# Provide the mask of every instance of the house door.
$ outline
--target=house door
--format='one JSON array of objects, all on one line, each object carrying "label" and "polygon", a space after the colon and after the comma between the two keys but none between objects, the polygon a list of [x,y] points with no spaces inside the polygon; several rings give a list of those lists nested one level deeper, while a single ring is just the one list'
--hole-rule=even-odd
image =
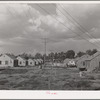
[{"label": "house door", "polygon": [[26,65],[28,65],[28,61],[26,61]]},{"label": "house door", "polygon": [[18,67],[18,60],[14,60],[14,67]]},{"label": "house door", "polygon": [[99,69],[100,67],[100,61],[99,63]]}]

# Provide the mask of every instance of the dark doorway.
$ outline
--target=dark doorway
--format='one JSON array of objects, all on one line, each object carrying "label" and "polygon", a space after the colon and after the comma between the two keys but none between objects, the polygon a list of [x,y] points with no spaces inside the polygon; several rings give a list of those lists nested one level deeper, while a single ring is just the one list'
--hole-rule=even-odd
[{"label": "dark doorway", "polygon": [[100,61],[99,63],[99,70],[100,68]]},{"label": "dark doorway", "polygon": [[14,60],[14,67],[18,67],[18,60]]},{"label": "dark doorway", "polygon": [[26,66],[28,66],[28,61],[26,61]]}]

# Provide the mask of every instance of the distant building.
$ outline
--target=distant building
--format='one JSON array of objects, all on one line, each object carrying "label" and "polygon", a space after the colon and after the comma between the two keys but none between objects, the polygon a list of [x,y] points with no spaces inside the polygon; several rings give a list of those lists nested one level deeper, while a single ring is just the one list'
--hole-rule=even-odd
[{"label": "distant building", "polygon": [[44,62],[43,61],[42,59],[37,59],[39,65],[40,65]]},{"label": "distant building", "polygon": [[0,57],[0,67],[17,67],[18,65],[18,61],[14,55],[6,54],[2,54]]},{"label": "distant building", "polygon": [[23,67],[27,66],[28,65],[28,61],[23,57],[19,56],[17,58],[18,62],[18,66]]},{"label": "distant building", "polygon": [[39,63],[37,59],[34,59],[35,63],[35,65],[39,65]]},{"label": "distant building", "polygon": [[35,66],[35,60],[31,58],[29,58],[28,61],[28,66]]},{"label": "distant building", "polygon": [[88,71],[92,71],[96,69],[100,69],[100,52],[98,52],[96,53],[88,58],[88,59],[85,60],[85,64],[87,68]]},{"label": "distant building", "polygon": [[78,68],[86,68],[85,60],[90,57],[90,56],[86,54],[87,55],[84,55],[75,59],[76,65]]},{"label": "distant building", "polygon": [[39,59],[41,63],[42,64],[43,64],[43,60],[41,59]]},{"label": "distant building", "polygon": [[75,67],[76,65],[75,60],[73,59],[66,58],[64,61],[64,65],[66,65],[68,67]]},{"label": "distant building", "polygon": [[78,60],[77,65],[79,68],[82,67],[86,68],[88,72],[89,71],[92,71],[98,68],[99,70],[100,66],[100,52],[95,53],[94,55],[90,56],[87,55],[83,57]]}]

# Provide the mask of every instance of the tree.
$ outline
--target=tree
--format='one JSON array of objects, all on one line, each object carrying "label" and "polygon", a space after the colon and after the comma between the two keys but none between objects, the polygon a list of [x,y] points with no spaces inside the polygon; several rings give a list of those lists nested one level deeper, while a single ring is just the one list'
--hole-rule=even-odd
[{"label": "tree", "polygon": [[75,51],[73,50],[68,50],[66,53],[66,57],[69,58],[74,58],[75,54]]},{"label": "tree", "polygon": [[54,59],[58,59],[58,53],[56,52],[54,56]]},{"label": "tree", "polygon": [[52,52],[48,54],[48,58],[51,60],[55,59],[54,58],[54,55],[56,55]]},{"label": "tree", "polygon": [[20,56],[26,59],[30,58],[29,57],[27,53],[23,53],[18,56]]},{"label": "tree", "polygon": [[90,56],[96,53],[97,51],[97,49],[90,50],[90,49],[86,51],[86,54],[90,55]]},{"label": "tree", "polygon": [[36,59],[43,58],[42,54],[40,53],[36,53],[35,57]]},{"label": "tree", "polygon": [[59,55],[60,60],[63,61],[65,58],[66,60],[66,54],[64,52],[60,52]]},{"label": "tree", "polygon": [[86,50],[86,54],[91,55],[92,54],[92,50],[88,49],[90,50]]},{"label": "tree", "polygon": [[95,54],[97,51],[97,49],[93,49],[92,52],[91,56],[92,55]]},{"label": "tree", "polygon": [[80,51],[77,53],[77,57],[80,57],[84,55],[85,53]]}]

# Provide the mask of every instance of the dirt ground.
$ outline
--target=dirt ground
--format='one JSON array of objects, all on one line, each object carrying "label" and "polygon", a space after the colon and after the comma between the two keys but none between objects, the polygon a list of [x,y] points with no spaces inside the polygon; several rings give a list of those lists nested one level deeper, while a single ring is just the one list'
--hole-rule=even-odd
[{"label": "dirt ground", "polygon": [[100,72],[89,73],[85,73],[81,78],[79,75],[79,70],[76,68],[52,68],[54,69],[49,68],[41,69],[35,67],[26,68],[28,67],[23,68],[19,68],[20,67],[16,68],[12,68],[3,70],[0,70],[0,90],[100,90]]}]

